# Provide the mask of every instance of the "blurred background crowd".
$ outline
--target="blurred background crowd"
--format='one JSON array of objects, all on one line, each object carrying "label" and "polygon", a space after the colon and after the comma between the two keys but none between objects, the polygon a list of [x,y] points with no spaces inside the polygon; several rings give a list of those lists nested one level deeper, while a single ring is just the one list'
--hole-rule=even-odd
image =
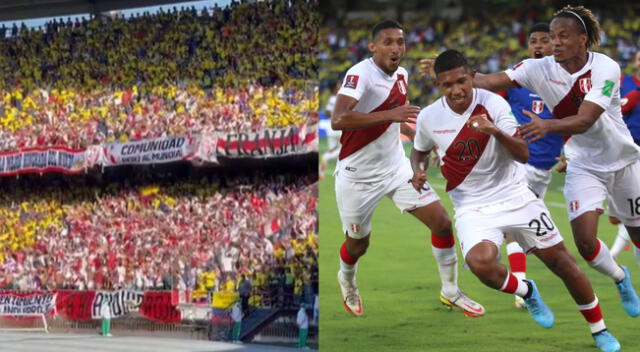
[{"label": "blurred background crowd", "polygon": [[[537,22],[548,22],[554,12],[559,9],[544,1],[539,4],[528,3],[523,7],[521,2],[484,2],[479,6],[464,6],[458,1],[447,1],[448,8],[434,10],[423,7],[415,11],[406,11],[400,20],[405,29],[406,53],[401,65],[409,71],[409,97],[411,102],[425,107],[438,96],[432,80],[418,78],[418,61],[423,58],[434,58],[441,52],[449,48],[460,50],[469,60],[471,65],[480,72],[496,72],[512,66],[527,57],[527,31]],[[321,27],[319,45],[321,107],[325,105],[333,87],[350,66],[370,56],[367,46],[371,35],[371,28],[386,16],[374,15],[365,19],[353,18],[327,17]],[[600,20],[602,29],[600,47],[594,50],[607,54],[620,64],[624,73],[634,74],[633,61],[635,53],[640,46],[640,5],[633,3],[612,3],[606,6],[588,6]],[[389,18],[398,19],[393,13]]]}]

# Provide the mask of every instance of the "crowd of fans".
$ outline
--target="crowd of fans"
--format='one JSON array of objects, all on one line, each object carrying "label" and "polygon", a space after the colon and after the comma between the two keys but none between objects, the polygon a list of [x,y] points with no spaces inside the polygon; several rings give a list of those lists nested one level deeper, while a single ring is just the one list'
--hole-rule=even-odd
[{"label": "crowd of fans", "polygon": [[313,279],[317,280],[317,217],[316,210],[317,186],[310,178],[291,175],[257,175],[253,177],[205,178],[198,182],[180,181],[172,184],[135,186],[128,181],[122,184],[110,183],[98,186],[88,184],[84,178],[65,177],[64,185],[54,182],[48,185],[37,186],[31,183],[12,184],[0,196],[0,288],[25,290],[52,289],[104,290],[119,289],[173,289],[193,291],[195,299],[207,299],[212,291],[238,291],[241,281],[250,281],[253,288],[252,304],[261,305],[259,293],[269,290],[270,281],[287,280],[289,274],[299,297],[304,287],[310,287]]},{"label": "crowd of fans", "polygon": [[[402,23],[404,27],[407,51],[401,65],[409,70],[409,97],[411,102],[421,106],[431,103],[438,95],[432,80],[418,77],[418,60],[424,58],[434,58],[441,52],[450,48],[460,50],[469,60],[472,66],[480,72],[496,72],[512,66],[527,57],[527,32],[536,22],[548,22],[554,12],[559,9],[552,6],[527,4],[523,9],[521,1],[512,5],[504,4],[471,8],[461,8],[453,18],[437,18],[436,13],[442,17],[443,12],[424,10],[404,13]],[[371,55],[367,47],[373,25],[384,18],[379,17],[365,20],[348,19],[339,24],[328,18],[320,30],[319,48],[321,101],[326,102],[335,81],[341,78],[350,66]],[[594,50],[605,53],[620,63],[625,73],[632,73],[633,67],[629,64],[640,45],[637,39],[640,35],[640,7],[630,2],[600,8],[590,7],[601,21],[602,29],[600,47]]]},{"label": "crowd of fans", "polygon": [[15,35],[0,41],[0,88],[9,89],[17,86],[29,89],[47,88],[92,90],[106,84],[119,87],[139,85],[142,93],[149,92],[155,87],[178,82],[191,82],[202,87],[240,85],[244,83],[257,83],[268,86],[275,84],[300,87],[316,76],[316,47],[319,18],[316,1],[278,1],[239,2],[233,1],[225,9],[217,6],[202,9],[184,8],[154,13],[139,13],[129,18],[122,16],[108,16],[79,21],[51,21],[42,28],[15,28]]},{"label": "crowd of fans", "polygon": [[318,111],[317,93],[308,94],[305,90],[286,89],[282,86],[265,87],[258,85],[250,85],[240,88],[215,88],[205,90],[196,86],[184,87],[178,85],[160,86],[153,88],[151,92],[143,93],[135,85],[125,90],[101,89],[85,92],[68,89],[36,90],[26,92],[21,89],[3,92],[3,103],[0,107],[0,151],[7,151],[30,147],[63,146],[74,148],[83,148],[104,143],[154,138],[170,135],[192,135],[219,132],[248,132],[271,128],[297,126],[312,119]]}]

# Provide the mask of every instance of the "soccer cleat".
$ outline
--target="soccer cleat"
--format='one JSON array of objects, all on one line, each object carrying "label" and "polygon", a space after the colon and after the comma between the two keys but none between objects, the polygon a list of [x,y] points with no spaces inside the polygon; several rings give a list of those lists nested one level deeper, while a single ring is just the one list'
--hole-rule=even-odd
[{"label": "soccer cleat", "polygon": [[625,274],[625,278],[620,282],[616,284],[619,294],[621,298],[621,302],[624,309],[630,317],[637,317],[640,313],[640,300],[631,282],[631,277],[628,268],[624,266],[620,266],[623,270]]},{"label": "soccer cleat", "polygon": [[440,296],[440,300],[443,305],[447,306],[450,310],[455,307],[459,309],[466,315],[470,317],[480,317],[485,314],[485,310],[483,306],[469,298],[464,292],[458,290],[455,296],[451,297],[447,297],[441,292]]},{"label": "soccer cleat", "polygon": [[342,279],[339,271],[338,274],[338,282],[340,287],[343,300],[343,304],[346,310],[351,314],[355,316],[360,316],[363,314],[363,310],[362,301],[359,295],[359,292],[356,284],[355,279],[350,282]]},{"label": "soccer cleat", "polygon": [[515,300],[515,307],[521,309],[526,309],[526,305],[524,300],[522,297],[515,295],[514,294]]},{"label": "soccer cleat", "polygon": [[549,307],[545,304],[541,297],[538,289],[534,281],[530,280],[523,280],[529,283],[532,291],[529,298],[524,299],[526,306],[534,320],[537,323],[544,328],[551,328],[554,323],[554,317],[553,313]]},{"label": "soccer cleat", "polygon": [[606,329],[592,335],[595,341],[597,346],[601,351],[606,352],[613,352],[620,351],[621,346],[618,340]]}]

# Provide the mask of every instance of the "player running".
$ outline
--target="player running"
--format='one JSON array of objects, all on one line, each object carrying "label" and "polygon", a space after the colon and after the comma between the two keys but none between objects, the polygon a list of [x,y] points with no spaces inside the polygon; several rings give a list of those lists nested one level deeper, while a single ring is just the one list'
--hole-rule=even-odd
[{"label": "player running", "polygon": [[[498,91],[521,86],[530,89],[539,95],[552,112],[554,119],[542,119],[528,110],[524,112],[533,120],[521,127],[521,134],[530,142],[535,142],[549,133],[571,136],[565,144],[565,154],[570,161],[565,182],[564,193],[575,242],[579,252],[591,267],[613,279],[620,295],[623,308],[632,317],[640,316],[640,300],[632,284],[629,270],[615,262],[606,244],[597,238],[598,216],[604,211],[603,201],[607,199],[611,215],[621,219],[636,247],[640,242],[640,149],[634,142],[622,119],[620,95],[620,66],[604,54],[588,50],[598,45],[600,38],[600,25],[591,11],[581,6],[575,7],[567,6],[554,14],[550,27],[554,55],[539,59],[527,59],[504,72],[489,74],[476,74],[473,83],[475,87]],[[422,67],[422,71],[428,71],[428,67]]]},{"label": "player running", "polygon": [[[542,139],[528,145],[530,157],[525,165],[527,182],[529,187],[540,199],[544,199],[548,186],[552,178],[551,169],[556,163],[562,149],[563,141],[562,136],[555,134],[549,134]],[[498,93],[507,100],[519,124],[529,123],[531,119],[521,111],[526,109],[535,112],[540,118],[549,119],[553,118],[550,112],[538,95],[526,88],[512,88]],[[545,23],[538,23],[531,28],[528,35],[528,52],[530,58],[541,58],[552,54],[552,47],[549,32],[549,25]],[[522,249],[508,233],[506,239],[506,249],[511,270],[518,279],[526,279],[526,256]],[[524,302],[521,297],[515,295],[515,306],[519,308],[525,307]]]},{"label": "player running", "polygon": [[472,88],[474,72],[470,69],[464,56],[456,50],[448,50],[439,55],[434,64],[437,87],[444,93],[442,97],[421,111],[418,117],[415,141],[411,156],[411,164],[414,172],[412,183],[416,190],[421,190],[426,181],[425,161],[430,150],[435,146],[440,156],[442,173],[447,181],[446,189],[452,200],[455,210],[456,228],[464,258],[471,271],[487,286],[522,297],[535,321],[544,328],[551,328],[554,323],[553,312],[544,304],[534,281],[517,279],[498,261],[499,249],[504,237],[503,233],[510,233],[526,252],[532,252],[545,263],[552,272],[561,278],[589,325],[597,346],[603,351],[619,351],[620,343],[607,331],[597,298],[586,275],[582,272],[563,244],[562,238],[543,201],[528,188],[522,164],[530,158],[527,144],[519,135],[517,123],[508,104],[501,97],[486,90]]},{"label": "player running", "polygon": [[431,229],[432,251],[436,259],[442,284],[440,299],[443,304],[459,308],[468,316],[476,317],[484,315],[485,311],[483,307],[466,296],[457,286],[457,260],[450,220],[435,191],[426,183],[421,194],[414,190],[409,181],[412,176],[411,167],[400,142],[400,133],[413,136],[414,130],[405,123],[415,121],[419,107],[409,105],[407,99],[408,75],[406,70],[399,65],[405,51],[404,33],[401,25],[394,21],[384,21],[374,26],[369,47],[374,56],[360,62],[348,70],[338,93],[332,119],[332,128],[343,131],[341,139],[342,146],[336,168],[335,183],[337,205],[346,239],[340,250],[340,267],[338,278],[344,305],[347,311],[356,316],[362,315],[364,311],[355,277],[358,259],[367,251],[371,234],[371,218],[375,208],[382,197],[388,196],[402,212],[409,212]]}]

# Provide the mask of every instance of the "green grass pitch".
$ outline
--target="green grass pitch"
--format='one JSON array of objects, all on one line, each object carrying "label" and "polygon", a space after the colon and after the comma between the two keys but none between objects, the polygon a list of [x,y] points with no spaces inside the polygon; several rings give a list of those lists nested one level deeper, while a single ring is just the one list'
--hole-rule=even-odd
[{"label": "green grass pitch", "polygon": [[[410,215],[400,213],[393,203],[386,198],[379,204],[373,216],[371,244],[367,254],[359,261],[357,279],[366,315],[352,318],[343,308],[336,275],[339,268],[338,253],[344,238],[335,201],[334,180],[331,174],[335,164],[331,163],[319,187],[320,261],[320,346],[321,352],[334,351],[446,351],[485,352],[512,351],[550,352],[597,351],[587,324],[559,278],[555,277],[533,254],[527,257],[528,278],[536,280],[543,298],[555,313],[555,326],[550,329],[543,329],[534,322],[526,310],[515,309],[513,296],[487,288],[469,271],[459,267],[459,285],[469,296],[483,304],[488,313],[483,318],[468,318],[458,310],[450,311],[439,303],[440,282],[434,258],[431,253],[429,230]],[[637,339],[640,323],[640,318],[631,318],[623,311],[613,281],[588,267],[577,251],[573,241],[562,194],[564,175],[555,173],[546,196],[545,201],[565,240],[566,245],[589,277],[599,299],[608,328],[621,342],[623,351],[640,351],[640,343]],[[429,181],[438,193],[449,213],[453,217],[452,205],[444,189],[445,182],[438,170],[430,168]],[[600,219],[599,237],[611,248],[617,230],[603,215]],[[640,271],[630,249],[620,254],[619,263],[629,266],[636,288],[640,280]],[[321,141],[320,152],[326,149],[325,141]],[[508,265],[503,245],[503,263]],[[456,237],[459,261],[462,261]]]}]

